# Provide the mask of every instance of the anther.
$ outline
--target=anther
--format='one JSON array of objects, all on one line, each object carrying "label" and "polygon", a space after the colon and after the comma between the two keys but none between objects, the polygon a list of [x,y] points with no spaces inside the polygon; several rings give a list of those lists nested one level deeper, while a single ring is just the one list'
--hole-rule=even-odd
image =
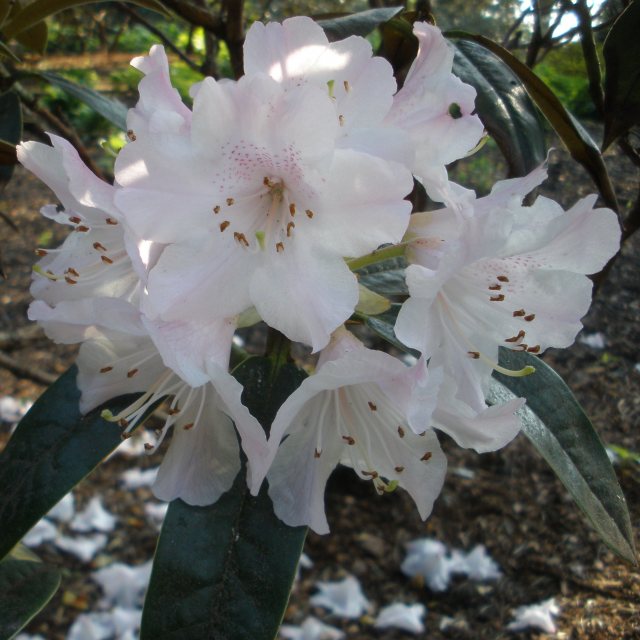
[{"label": "anther", "polygon": [[405,467],[403,466],[397,466],[395,467],[394,468],[395,472],[399,473],[403,472]]},{"label": "anther", "polygon": [[136,368],[133,369],[128,371],[126,375],[127,375],[127,378],[131,378],[137,374],[139,370]]},{"label": "anther", "polygon": [[505,342],[513,343],[523,339],[526,335],[524,330],[520,330],[517,335],[512,337],[505,340]]},{"label": "anther", "polygon": [[500,295],[492,296],[490,297],[490,301],[503,301],[505,298],[504,294],[498,294]]},{"label": "anther", "polygon": [[35,250],[35,254],[38,256],[42,257],[48,255],[48,253],[45,249],[37,248]]},{"label": "anther", "polygon": [[318,450],[317,447],[314,451],[314,458],[319,459],[321,455],[321,450]]},{"label": "anther", "polygon": [[314,214],[313,210],[307,209],[305,211],[306,216],[310,219],[313,218]]},{"label": "anther", "polygon": [[213,207],[213,210],[214,214],[218,214],[220,212],[221,208],[219,205],[217,205]]},{"label": "anther", "polygon": [[267,176],[266,175],[263,179],[263,185],[265,186],[270,187],[272,186],[271,182]]},{"label": "anther", "polygon": [[125,441],[126,440],[132,437],[133,434],[129,432],[122,432],[120,435],[121,440]]},{"label": "anther", "polygon": [[230,226],[230,222],[225,220],[226,221],[221,222],[219,226],[221,232],[223,232]]},{"label": "anther", "polygon": [[432,456],[432,452],[428,451],[421,457],[421,461],[422,461],[426,462],[430,460]]},{"label": "anther", "polygon": [[118,221],[110,217],[109,217],[104,221],[109,225],[117,225],[118,223]]},{"label": "anther", "polygon": [[295,216],[296,212],[296,207],[295,203],[291,203],[289,206],[289,212],[292,217]]},{"label": "anther", "polygon": [[291,222],[287,223],[286,232],[287,237],[291,237],[292,231],[295,227],[295,223]]},{"label": "anther", "polygon": [[339,115],[338,117],[340,126],[344,126],[344,124],[345,120],[343,115]]},{"label": "anther", "polygon": [[351,436],[342,436],[342,439],[345,440],[346,443],[351,446],[355,444],[355,439]]},{"label": "anther", "polygon": [[194,422],[190,422],[192,423],[188,423],[183,426],[183,430],[189,430],[193,428],[195,424]]},{"label": "anther", "polygon": [[243,233],[235,232],[234,233],[234,239],[240,243],[247,247],[249,246],[249,243],[246,237]]},{"label": "anther", "polygon": [[400,438],[404,438],[405,434],[405,431],[402,426],[398,426],[397,430]]},{"label": "anther", "polygon": [[231,206],[235,203],[234,198],[230,197],[226,199],[226,204],[229,206]]},{"label": "anther", "polygon": [[473,359],[479,359],[480,357],[480,353],[476,351],[467,351],[468,355]]},{"label": "anther", "polygon": [[77,284],[77,280],[75,280],[69,277],[70,276],[65,276],[65,278],[64,278],[67,283],[73,285],[73,284]]},{"label": "anther", "polygon": [[76,269],[72,267],[68,267],[66,271],[65,270],[65,274],[69,274],[76,277],[79,277],[79,274]]},{"label": "anther", "polygon": [[137,138],[133,130],[131,129],[130,128],[127,132],[127,136],[131,142],[136,141]]},{"label": "anther", "polygon": [[150,451],[154,449],[154,448],[153,444],[149,443],[144,443],[144,448],[146,451]]},{"label": "anther", "polygon": [[121,428],[125,428],[128,427],[128,421],[124,418],[120,418],[122,419],[118,420],[118,424]]},{"label": "anther", "polygon": [[343,83],[344,88],[346,92],[349,92],[350,90],[350,85],[348,81],[346,80],[344,80]]},{"label": "anther", "polygon": [[180,409],[176,408],[170,408],[167,412],[168,415],[172,416],[178,414],[180,411]]},{"label": "anther", "polygon": [[536,345],[531,347],[530,347],[526,350],[530,353],[534,353],[535,354],[539,353],[541,348],[540,345]]},{"label": "anther", "polygon": [[99,242],[94,242],[93,244],[93,248],[99,251],[103,251],[104,252],[107,250],[106,247]]},{"label": "anther", "polygon": [[105,263],[106,264],[113,264],[113,260],[107,256],[105,255],[103,255],[99,257],[101,257],[101,261]]},{"label": "anther", "polygon": [[497,291],[501,290],[501,285],[497,284],[493,284],[488,287],[489,290],[493,291]]},{"label": "anther", "polygon": [[504,283],[508,283],[509,281],[508,277],[504,275],[498,275],[497,278],[497,280]]},{"label": "anther", "polygon": [[278,242],[275,246],[276,246],[276,251],[279,253],[284,251],[284,245],[282,242]]},{"label": "anther", "polygon": [[377,411],[377,405],[371,401],[368,401],[368,405],[371,411]]},{"label": "anther", "polygon": [[530,322],[534,320],[536,316],[534,315],[536,314],[530,314],[525,316],[524,315],[524,320],[528,322]]},{"label": "anther", "polygon": [[75,224],[79,224],[82,220],[80,217],[76,216],[70,216],[69,218],[70,222],[71,222]]},{"label": "anther", "polygon": [[378,472],[374,471],[364,471],[363,469],[362,474],[371,478],[371,479],[375,479],[378,478]]},{"label": "anther", "polygon": [[90,228],[88,226],[84,225],[78,225],[75,230],[78,232],[86,232],[90,231]]},{"label": "anther", "polygon": [[113,370],[113,367],[111,366],[105,366],[98,371],[101,373],[107,373]]}]

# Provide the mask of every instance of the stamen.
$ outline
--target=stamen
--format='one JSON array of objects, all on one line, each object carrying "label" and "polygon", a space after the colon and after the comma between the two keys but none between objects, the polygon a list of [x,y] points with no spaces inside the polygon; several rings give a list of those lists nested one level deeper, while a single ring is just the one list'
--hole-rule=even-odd
[{"label": "stamen", "polygon": [[131,378],[135,376],[138,373],[139,369],[135,368],[130,370],[126,373],[127,378]]},{"label": "stamen", "polygon": [[514,343],[515,343],[523,339],[524,339],[525,335],[526,335],[524,330],[520,330],[517,335],[506,339],[505,342]]},{"label": "stamen", "polygon": [[290,203],[289,206],[289,212],[292,217],[294,217],[296,213],[296,207],[295,203]]},{"label": "stamen", "polygon": [[497,284],[493,284],[488,287],[489,290],[494,291],[498,291],[502,289],[501,285]]},{"label": "stamen", "polygon": [[400,438],[404,438],[405,436],[405,431],[402,426],[398,426],[397,430]]},{"label": "stamen", "polygon": [[221,209],[222,208],[218,205],[217,205],[213,207],[213,210],[214,214],[219,214]]},{"label": "stamen", "polygon": [[504,294],[498,294],[500,295],[490,297],[490,301],[503,301],[505,298]]},{"label": "stamen", "polygon": [[349,92],[350,90],[350,85],[348,81],[344,79],[343,84],[345,92]]},{"label": "stamen", "polygon": [[339,121],[339,124],[342,128],[343,125],[344,127],[345,119],[343,115],[339,115],[338,117]]},{"label": "stamen", "polygon": [[541,349],[540,345],[536,345],[531,347],[530,347],[526,350],[530,353],[534,353],[535,354],[539,353]]},{"label": "stamen", "polygon": [[57,281],[61,278],[55,275],[49,270],[45,271],[38,265],[34,265],[32,269],[34,273],[35,273],[48,279],[53,281]]},{"label": "stamen", "polygon": [[310,219],[312,219],[314,215],[314,213],[312,210],[308,209],[306,209],[305,212],[306,216]]},{"label": "stamen", "polygon": [[504,283],[508,283],[509,281],[508,277],[504,275],[498,275],[497,278],[497,280]]},{"label": "stamen", "polygon": [[113,366],[105,366],[98,371],[101,373],[107,373],[113,370]]},{"label": "stamen", "polygon": [[85,225],[80,225],[76,227],[75,231],[80,232],[89,232],[90,230],[91,229],[87,226]]},{"label": "stamen", "polygon": [[473,359],[479,359],[480,357],[480,352],[474,351],[467,351],[468,355]]},{"label": "stamen", "polygon": [[403,472],[405,467],[403,466],[398,466],[394,467],[394,469],[397,473],[401,473]]},{"label": "stamen", "polygon": [[246,237],[243,233],[235,232],[234,233],[234,239],[238,242],[242,244],[246,247],[249,247],[249,243]]},{"label": "stamen", "polygon": [[100,255],[102,262],[103,262],[110,265],[113,264],[113,260],[107,256],[106,255],[102,255],[101,257]]},{"label": "stamen", "polygon": [[355,445],[355,439],[351,436],[342,436],[342,438],[349,446]]},{"label": "stamen", "polygon": [[368,405],[370,410],[374,412],[377,411],[377,407],[376,404],[370,401],[368,401]]},{"label": "stamen", "polygon": [[219,226],[221,232],[223,232],[230,226],[230,222],[225,220],[226,221],[221,222]]},{"label": "stamen", "polygon": [[231,206],[233,205],[235,201],[234,198],[230,197],[226,199],[226,202],[227,206]]},{"label": "stamen", "polygon": [[287,237],[291,237],[292,231],[295,227],[295,223],[291,222],[287,223],[286,232]]},{"label": "stamen", "polygon": [[530,314],[525,316],[524,315],[524,320],[528,322],[530,322],[534,320],[536,316],[534,315],[536,314]]},{"label": "stamen", "polygon": [[314,451],[314,458],[318,459],[319,458],[320,458],[322,452],[316,448]]},{"label": "stamen", "polygon": [[46,249],[36,248],[35,250],[35,254],[38,256],[42,257],[48,255],[48,251],[44,250]]},{"label": "stamen", "polygon": [[82,220],[80,217],[76,216],[70,216],[69,218],[70,222],[71,222],[75,224],[79,224]]},{"label": "stamen", "polygon": [[182,426],[183,430],[189,430],[193,428],[195,424],[196,423],[192,422],[184,425]]},{"label": "stamen", "polygon": [[513,312],[513,317],[522,317],[526,315],[526,311],[524,309],[520,309]]},{"label": "stamen", "polygon": [[278,242],[275,246],[276,246],[276,251],[279,253],[284,251],[284,245],[282,242]]},{"label": "stamen", "polygon": [[107,217],[105,222],[109,225],[117,225],[118,223],[118,221],[110,217]]},{"label": "stamen", "polygon": [[367,476],[371,478],[371,479],[375,479],[379,477],[378,471],[377,473],[374,469],[374,471],[364,471],[363,469],[362,474],[365,476]]},{"label": "stamen", "polygon": [[69,274],[74,276],[77,277],[80,275],[76,269],[72,267],[68,267],[66,271],[65,270],[65,274]]},{"label": "stamen", "polygon": [[93,244],[93,248],[97,250],[105,252],[107,251],[106,247],[99,242],[94,242]]},{"label": "stamen", "polygon": [[127,136],[130,141],[136,141],[137,138],[133,130],[131,129],[130,128],[127,132]]},{"label": "stamen", "polygon": [[154,449],[154,445],[150,443],[144,443],[144,448],[146,451],[150,451]]},{"label": "stamen", "polygon": [[421,461],[425,462],[429,461],[432,457],[432,452],[428,451],[421,457]]},{"label": "stamen", "polygon": [[72,285],[77,284],[77,280],[75,280],[69,277],[70,276],[65,276],[64,279],[66,283]]}]

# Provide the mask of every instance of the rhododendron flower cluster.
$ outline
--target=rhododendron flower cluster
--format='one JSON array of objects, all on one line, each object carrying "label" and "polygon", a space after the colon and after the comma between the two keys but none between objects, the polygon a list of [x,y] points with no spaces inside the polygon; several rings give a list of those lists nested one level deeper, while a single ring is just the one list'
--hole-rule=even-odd
[{"label": "rhododendron flower cluster", "polygon": [[[590,302],[591,284],[585,274],[598,272],[618,248],[619,231],[615,215],[585,198],[568,211],[544,197],[525,207],[522,199],[546,177],[543,166],[524,178],[499,182],[484,199],[449,181],[445,165],[472,152],[484,131],[474,111],[474,90],[452,74],[453,50],[436,27],[422,22],[413,26],[420,50],[399,91],[390,65],[361,36],[330,43],[322,29],[309,18],[293,18],[281,24],[253,24],[244,47],[245,74],[238,81],[205,79],[192,87],[190,108],[171,85],[167,58],[161,46],[131,63],[143,74],[138,104],[128,113],[128,140],[115,161],[113,186],[102,182],[84,166],[70,143],[51,135],[52,146],[27,141],[17,148],[20,161],[50,186],[63,206],[45,206],[41,213],[73,230],[58,250],[38,249],[29,314],[56,341],[81,344],[78,360],[82,412],[91,410],[118,396],[140,391],[139,398],[117,414],[103,408],[102,417],[120,424],[126,438],[161,400],[166,403],[166,421],[148,450],[155,450],[170,431],[171,442],[153,489],[160,498],[202,505],[211,504],[230,488],[241,469],[240,446],[246,457],[247,486],[255,495],[267,481],[276,514],[286,523],[328,532],[323,500],[326,481],[337,463],[346,464],[383,494],[401,486],[412,496],[423,519],[428,516],[445,480],[446,462],[435,432],[444,431],[462,446],[488,452],[506,445],[518,432],[520,399],[488,408],[485,398],[491,373],[498,368],[499,346],[535,354],[572,343]],[[242,401],[243,387],[228,371],[232,342],[238,328],[261,322],[319,354],[315,371],[283,402],[267,434]],[[351,332],[348,320],[366,315],[358,300],[372,294],[359,284],[354,265],[380,261],[391,246],[406,258],[407,295],[394,326],[397,339],[419,356],[410,363],[370,347]],[[408,198],[417,179],[440,209],[412,214]]]}]

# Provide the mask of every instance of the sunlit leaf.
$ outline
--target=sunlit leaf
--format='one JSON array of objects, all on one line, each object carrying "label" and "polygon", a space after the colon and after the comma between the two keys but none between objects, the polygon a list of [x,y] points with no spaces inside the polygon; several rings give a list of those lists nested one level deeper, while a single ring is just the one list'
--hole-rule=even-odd
[{"label": "sunlit leaf", "polygon": [[640,2],[636,1],[630,4],[613,25],[604,43],[603,52],[606,73],[605,80],[604,120],[605,124],[603,146],[603,151],[618,137],[628,131],[630,127],[640,124]]},{"label": "sunlit leaf", "polygon": [[501,349],[500,364],[508,369],[517,370],[529,365],[535,366],[537,372],[527,377],[508,377],[495,372],[489,400],[492,403],[504,402],[515,397],[525,397],[528,403],[520,412],[524,433],[554,471],[604,542],[616,553],[630,562],[637,562],[629,513],[625,499],[603,444],[593,426],[563,380],[544,362],[527,353]]},{"label": "sunlit leaf", "polygon": [[521,81],[538,108],[549,122],[569,151],[572,157],[586,169],[594,181],[607,205],[617,210],[617,203],[603,159],[597,146],[583,127],[564,107],[552,90],[528,67],[505,48],[483,36],[459,31],[449,31],[446,35],[453,38],[459,38],[476,42],[491,51],[509,67]]},{"label": "sunlit leaf", "polygon": [[42,563],[32,553],[25,557],[20,557],[21,553],[17,552],[6,557],[0,563],[0,638],[5,639],[11,638],[27,625],[30,620],[42,609],[55,593],[60,583],[61,575],[59,571]]},{"label": "sunlit leaf", "polygon": [[475,42],[461,40],[456,43],[456,54],[454,62],[454,73],[467,83],[475,87],[477,92],[476,103],[476,110],[486,129],[496,142],[506,159],[509,167],[509,177],[523,176],[545,161],[546,153],[544,141],[544,132],[536,109],[521,81],[497,56]]},{"label": "sunlit leaf", "polygon": [[[306,527],[288,527],[276,517],[264,485],[258,497],[252,497],[248,492],[243,468],[232,488],[210,507],[192,507],[177,499],[171,503],[161,532],[143,615],[141,640],[161,638],[223,638],[227,640],[265,639],[274,638],[283,616],[306,533]],[[243,399],[250,410],[265,425],[270,424],[278,407],[302,381],[305,374],[291,364],[275,370],[273,363],[266,358],[249,358],[233,372],[245,388]]]},{"label": "sunlit leaf", "polygon": [[126,123],[127,107],[119,101],[108,97],[86,86],[80,85],[59,75],[52,72],[38,72],[36,75],[46,80],[87,105],[110,122],[118,127],[122,130],[126,130]]},{"label": "sunlit leaf", "polygon": [[[101,419],[99,409],[83,417],[79,410],[80,393],[76,385],[77,369],[72,367],[44,392],[21,421],[0,456],[0,558],[4,557],[19,540],[65,495],[122,442],[118,425]],[[115,412],[127,406],[132,400],[131,395],[109,402],[109,408]]]},{"label": "sunlit leaf", "polygon": [[343,39],[353,35],[364,37],[371,33],[375,28],[391,19],[402,11],[404,7],[384,7],[366,10],[358,13],[318,20],[318,24],[323,28],[329,39],[333,41]]}]

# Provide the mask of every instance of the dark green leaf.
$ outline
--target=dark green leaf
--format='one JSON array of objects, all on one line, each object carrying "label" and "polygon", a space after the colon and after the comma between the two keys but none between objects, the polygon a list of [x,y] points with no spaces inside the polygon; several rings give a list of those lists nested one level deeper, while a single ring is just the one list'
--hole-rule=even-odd
[{"label": "dark green leaf", "polygon": [[48,38],[48,30],[46,22],[42,21],[28,28],[16,35],[16,40],[25,47],[30,50],[40,54],[44,54]]},{"label": "dark green leaf", "polygon": [[489,400],[492,404],[516,397],[527,398],[527,404],[521,411],[523,431],[558,476],[604,542],[616,553],[630,562],[637,562],[629,514],[625,499],[603,444],[588,418],[562,379],[544,362],[526,353],[501,348],[500,364],[509,369],[518,370],[528,365],[535,365],[536,373],[525,377],[509,377],[496,373]]},{"label": "dark green leaf", "polygon": [[36,559],[20,559],[12,554],[0,561],[0,639],[5,640],[11,638],[16,634],[42,609],[55,593],[60,583],[61,576],[59,570],[47,566]]},{"label": "dark green leaf", "polygon": [[392,65],[396,79],[401,84],[417,54],[419,46],[418,38],[413,34],[413,24],[418,14],[414,11],[404,13],[381,26],[381,42],[378,54],[387,60]]},{"label": "dark green leaf", "polygon": [[408,295],[408,291],[405,280],[405,271],[407,264],[403,257],[398,257],[371,264],[356,271],[359,283],[364,286],[384,296]]},{"label": "dark green leaf", "polygon": [[353,35],[365,37],[381,24],[387,22],[402,11],[404,7],[385,7],[367,10],[358,13],[346,15],[329,19],[319,20],[318,23],[324,30],[331,41],[343,39]]},{"label": "dark green leaf", "polygon": [[17,95],[12,90],[0,95],[0,188],[9,181],[13,172],[13,168],[17,161],[15,145],[20,141],[22,134],[22,115],[20,101]]},{"label": "dark green leaf", "polygon": [[[12,38],[48,17],[66,9],[88,4],[96,3],[101,0],[34,0],[23,7],[20,11],[16,11],[4,26],[3,29],[4,34],[7,39]],[[168,15],[166,8],[157,0],[128,0],[132,3]]]},{"label": "dark green leaf", "polygon": [[543,162],[546,157],[543,129],[536,109],[521,81],[514,74],[499,58],[485,48],[475,42],[461,40],[456,43],[456,53],[454,63],[454,73],[467,83],[473,86],[477,91],[476,110],[486,129],[495,140],[506,159],[509,167],[509,177],[524,176]]},{"label": "dark green leaf", "polygon": [[[44,392],[20,423],[0,456],[0,558],[4,557],[37,521],[121,443],[120,430],[117,424],[102,420],[99,409],[83,417],[79,410],[79,392],[76,385],[77,369],[72,367]],[[109,402],[109,407],[114,413],[126,407],[135,396],[126,396]]]},{"label": "dark green leaf", "polygon": [[[158,544],[142,621],[141,640],[161,638],[185,640],[207,638],[222,640],[266,640],[275,637],[285,609],[306,533],[306,527],[288,527],[276,517],[264,485],[258,497],[249,496],[243,469],[231,490],[210,507],[192,507],[177,499],[170,505]],[[290,364],[280,368],[275,375],[273,362],[265,358],[249,358],[233,372],[245,388],[244,402],[263,425],[270,424],[280,404],[302,381],[305,374]]]},{"label": "dark green leaf", "polygon": [[484,36],[458,31],[452,31],[445,34],[449,37],[459,38],[476,42],[491,51],[507,65],[521,81],[532,99],[568,149],[572,157],[586,169],[594,181],[607,205],[617,211],[617,201],[601,154],[597,146],[586,131],[564,107],[557,97],[545,83],[530,69],[506,49]]},{"label": "dark green leaf", "polygon": [[4,21],[9,14],[12,8],[12,4],[11,0],[0,0],[0,27],[3,25]]},{"label": "dark green leaf", "polygon": [[0,61],[3,55],[4,55],[10,58],[16,62],[20,62],[20,58],[17,57],[14,53],[5,43],[0,40]]},{"label": "dark green leaf", "polygon": [[127,107],[117,100],[109,98],[98,92],[88,87],[77,84],[61,76],[51,72],[40,72],[33,74],[46,80],[89,106],[95,111],[122,130],[126,130],[126,123]]},{"label": "dark green leaf", "polygon": [[367,316],[362,318],[367,326],[382,338],[402,351],[413,355],[417,357],[419,353],[409,348],[399,341],[394,333],[394,327],[402,304],[392,304],[390,309],[384,313],[373,316]]},{"label": "dark green leaf", "polygon": [[640,124],[640,2],[636,1],[630,4],[613,25],[604,43],[603,52],[605,64],[605,111],[604,118],[605,124],[603,146],[603,151],[618,137],[626,133],[632,126]]}]

